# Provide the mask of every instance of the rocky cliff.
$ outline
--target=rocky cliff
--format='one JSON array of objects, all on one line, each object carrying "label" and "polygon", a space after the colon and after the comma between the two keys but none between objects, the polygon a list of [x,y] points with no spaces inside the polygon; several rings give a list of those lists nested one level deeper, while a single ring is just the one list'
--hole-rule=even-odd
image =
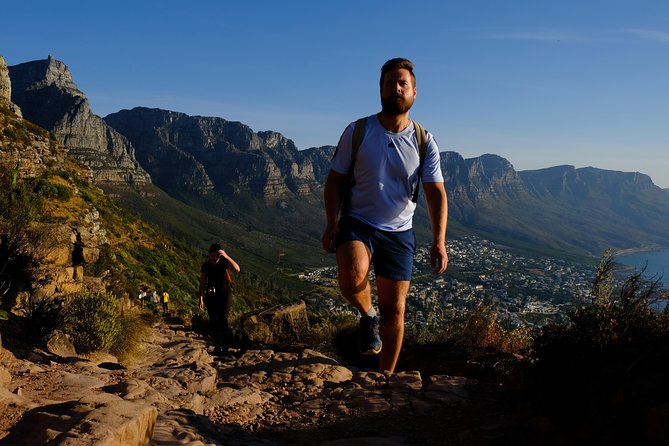
[{"label": "rocky cliff", "polygon": [[20,108],[14,104],[11,100],[11,81],[10,81],[8,68],[6,62],[0,54],[0,105],[6,106],[9,110],[15,114],[20,117],[21,113]]},{"label": "rocky cliff", "polygon": [[20,109],[11,102],[11,85],[4,59],[0,55],[0,165],[4,168],[17,171],[20,178],[34,178],[44,173],[50,167],[57,167],[62,166],[65,158],[65,150],[42,129],[22,119]]},{"label": "rocky cliff", "polygon": [[[4,207],[0,217],[2,229],[11,233],[15,229],[29,237],[39,260],[40,265],[36,284],[32,292],[35,297],[51,297],[67,295],[78,292],[86,288],[98,291],[105,290],[100,278],[84,277],[83,264],[96,262],[99,255],[99,247],[107,242],[105,229],[101,228],[98,210],[90,206],[78,210],[67,208],[67,217],[53,218],[38,222],[18,221],[12,222],[12,212]],[[42,128],[23,119],[16,112],[8,98],[10,90],[9,79],[2,71],[4,60],[0,59],[0,114],[0,175],[6,174],[15,175],[14,181],[41,181],[33,184],[52,185],[49,177],[53,172],[66,170],[67,156],[66,149]],[[54,180],[68,190],[75,190],[73,200],[77,200],[78,188],[74,183],[80,181],[89,187],[92,177],[90,169],[80,166],[70,167],[71,177],[59,176]],[[50,209],[54,206],[43,196],[41,207]],[[17,300],[25,300],[28,294],[24,293]],[[58,224],[51,221],[63,221]]]},{"label": "rocky cliff", "polygon": [[67,66],[49,55],[48,59],[29,62],[9,67],[9,72],[12,84],[12,101],[20,106],[26,118],[54,134],[57,140],[63,144],[71,155],[92,168],[94,180],[97,184],[124,184],[140,186],[150,183],[150,177],[139,165],[134,156],[134,149],[127,139],[111,128],[98,116],[91,111],[87,98],[77,87]]},{"label": "rocky cliff", "polygon": [[191,116],[171,111],[138,107],[131,110],[123,110],[105,117],[106,122],[128,138],[137,149],[137,157],[141,164],[151,175],[155,183],[168,192],[180,194],[184,192],[202,195],[212,190],[225,195],[232,196],[250,193],[268,200],[307,195],[320,183],[315,176],[312,161],[297,149],[292,141],[275,132],[254,132],[244,124],[214,117]]}]

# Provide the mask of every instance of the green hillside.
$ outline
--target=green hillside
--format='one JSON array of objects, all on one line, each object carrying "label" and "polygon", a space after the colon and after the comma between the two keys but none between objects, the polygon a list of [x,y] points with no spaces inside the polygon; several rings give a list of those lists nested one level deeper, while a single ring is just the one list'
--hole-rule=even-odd
[{"label": "green hillside", "polygon": [[[242,273],[234,279],[237,297],[236,310],[240,311],[284,299],[291,299],[303,285],[283,272],[284,257],[296,257],[300,249],[307,253],[315,251],[258,232],[203,213],[168,197],[157,188],[151,190],[149,199],[127,188],[113,191],[115,198],[89,182],[89,170],[65,155],[65,150],[45,131],[3,108],[0,112],[0,169],[2,211],[0,221],[4,238],[7,228],[40,225],[76,224],[93,207],[99,212],[99,223],[106,233],[107,242],[101,245],[99,259],[94,263],[84,265],[85,276],[102,278],[108,290],[120,297],[135,298],[141,289],[169,291],[175,308],[187,311],[196,309],[199,269],[206,256],[206,249],[212,241],[219,240],[242,267]],[[10,154],[27,153],[33,150],[37,160],[14,161]],[[31,168],[41,169],[38,176],[26,174]],[[162,224],[148,223],[144,215]],[[47,163],[43,160],[52,154],[54,159]],[[301,263],[296,259],[291,259],[295,265]]]}]

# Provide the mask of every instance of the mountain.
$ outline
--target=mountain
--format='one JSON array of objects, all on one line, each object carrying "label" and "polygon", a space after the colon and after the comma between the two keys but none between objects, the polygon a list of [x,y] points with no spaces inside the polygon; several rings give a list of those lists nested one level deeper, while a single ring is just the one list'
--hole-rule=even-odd
[{"label": "mountain", "polygon": [[572,166],[560,166],[537,170],[516,172],[510,162],[498,156],[489,154],[465,160],[452,151],[442,154],[442,167],[449,196],[449,210],[451,217],[468,227],[496,240],[545,246],[556,249],[598,256],[607,248],[651,246],[666,246],[669,236],[669,196],[652,182],[647,175],[590,168],[577,169]]},{"label": "mountain", "polygon": [[137,158],[149,173],[156,184],[169,193],[204,195],[213,190],[227,196],[238,196],[248,193],[271,200],[293,197],[309,197],[320,182],[315,176],[311,160],[296,148],[293,142],[276,132],[254,132],[244,124],[214,117],[191,116],[171,111],[138,107],[131,110],[123,110],[105,117],[106,122],[128,138],[137,149]]},{"label": "mountain", "polygon": [[92,168],[94,181],[98,185],[121,184],[139,187],[149,184],[151,180],[148,174],[140,167],[134,156],[134,150],[127,139],[107,125],[101,118],[92,112],[85,94],[78,89],[67,66],[50,56],[44,60],[33,61],[9,67],[9,75],[11,79],[11,100],[21,108],[25,118],[52,132],[56,139],[66,147],[70,155]]},{"label": "mountain", "polygon": [[315,241],[319,240],[324,220],[322,209],[322,186],[327,171],[326,160],[333,149],[328,147],[299,152],[292,141],[275,132],[255,132],[246,125],[215,117],[192,116],[172,111],[139,107],[131,110],[123,110],[104,117],[107,123],[128,138],[136,149],[137,159],[150,175],[155,184],[172,196],[192,206],[216,216],[235,221],[251,230],[257,230],[301,244],[306,243],[313,248]]},{"label": "mountain", "polygon": [[[13,93],[27,117],[55,133],[74,155],[78,155],[92,166],[98,182],[128,206],[167,230],[186,234],[185,223],[198,221],[194,234],[212,234],[209,225],[200,217],[190,219],[190,215],[210,215],[229,228],[226,238],[245,237],[249,252],[263,252],[264,258],[281,257],[290,252],[288,263],[322,259],[316,254],[324,219],[322,191],[334,147],[326,146],[299,151],[291,140],[276,132],[255,132],[245,124],[216,117],[191,116],[174,111],[139,107],[110,114],[103,120],[90,112],[85,96],[77,88],[63,63],[50,59],[10,67]],[[568,252],[599,257],[603,250],[648,246],[666,246],[669,238],[669,195],[643,174],[618,172],[592,168],[577,169],[572,166],[560,166],[530,171],[516,171],[508,160],[493,154],[467,159],[455,152],[443,152],[441,161],[449,200],[449,237],[474,232],[507,245],[553,253]],[[96,123],[95,128],[123,142],[121,150],[108,141],[101,147],[90,142],[90,128],[84,125],[67,125],[70,115]],[[421,200],[414,224],[421,243],[429,242],[429,228],[426,210]],[[82,155],[82,147],[93,147],[87,154],[116,153],[123,162],[97,164]],[[138,178],[147,178],[138,194],[123,186],[135,179],[125,161],[134,163]],[[285,241],[273,253],[267,243],[268,239]],[[172,199],[144,197],[147,193],[166,194]],[[104,172],[125,180],[106,182]],[[187,207],[177,206],[174,198]]]}]

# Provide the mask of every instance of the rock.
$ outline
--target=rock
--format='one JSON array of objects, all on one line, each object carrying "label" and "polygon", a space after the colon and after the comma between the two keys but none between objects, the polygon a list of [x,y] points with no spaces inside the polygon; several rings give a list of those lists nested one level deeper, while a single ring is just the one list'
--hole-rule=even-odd
[{"label": "rock", "polygon": [[12,377],[10,373],[4,366],[0,365],[0,388],[6,388],[11,381]]},{"label": "rock", "polygon": [[388,380],[388,384],[390,388],[395,389],[409,389],[419,391],[422,389],[422,379],[419,371],[407,371],[405,372],[401,372],[391,375]]},{"label": "rock", "polygon": [[242,335],[245,341],[256,342],[269,345],[273,345],[296,342],[300,342],[308,334],[309,326],[305,301],[301,301],[297,303],[277,306],[266,310],[258,310],[244,314],[240,319],[242,330]]},{"label": "rock", "polygon": [[147,445],[153,433],[157,415],[156,409],[148,405],[125,401],[111,395],[90,395],[79,400],[39,407],[28,412],[3,440],[3,445],[56,444],[63,446],[99,445],[104,446]]},{"label": "rock", "polygon": [[51,353],[63,357],[70,357],[78,355],[75,348],[71,342],[66,334],[60,331],[56,331],[52,333],[47,341],[47,350]]},{"label": "rock", "polygon": [[239,389],[227,388],[223,388],[211,396],[205,407],[220,406],[225,407],[239,405],[261,405],[271,400],[272,395],[265,392],[249,388]]},{"label": "rock", "polygon": [[9,107],[11,111],[20,117],[22,112],[18,106],[11,102],[11,83],[8,68],[6,62],[0,54],[0,104],[4,105]]},{"label": "rock", "polygon": [[434,375],[430,377],[430,382],[425,393],[426,397],[449,404],[466,404],[468,399],[468,393],[466,387],[466,378],[462,377],[453,377],[445,375]]}]

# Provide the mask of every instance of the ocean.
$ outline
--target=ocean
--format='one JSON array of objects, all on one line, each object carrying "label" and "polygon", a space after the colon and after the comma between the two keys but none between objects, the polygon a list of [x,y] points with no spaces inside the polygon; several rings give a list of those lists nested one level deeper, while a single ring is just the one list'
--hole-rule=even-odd
[{"label": "ocean", "polygon": [[[669,249],[662,251],[642,252],[616,257],[614,261],[627,265],[635,267],[639,272],[645,265],[646,269],[644,275],[651,280],[660,279],[663,284],[663,288],[669,288]],[[660,312],[668,304],[664,301],[663,301],[654,304],[650,307]]]},{"label": "ocean", "polygon": [[658,278],[662,277],[664,283],[669,283],[669,250],[662,251],[640,252],[617,257],[613,260],[623,264],[635,267],[639,270],[645,266],[646,266],[645,276],[649,278]]}]

